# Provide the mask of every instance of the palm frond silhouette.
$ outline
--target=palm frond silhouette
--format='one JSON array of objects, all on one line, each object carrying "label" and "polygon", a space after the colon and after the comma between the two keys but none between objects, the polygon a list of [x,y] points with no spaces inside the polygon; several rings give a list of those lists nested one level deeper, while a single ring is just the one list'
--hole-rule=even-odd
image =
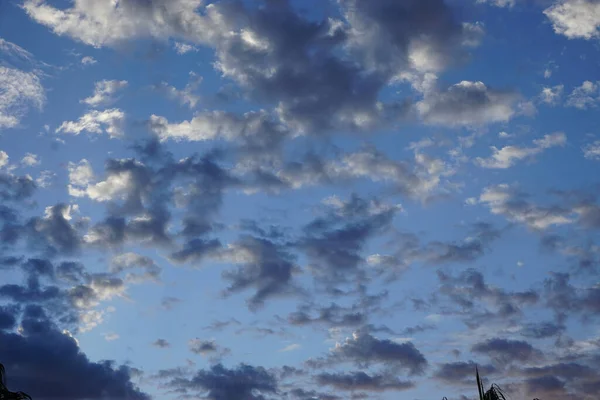
[{"label": "palm frond silhouette", "polygon": [[[481,378],[478,371],[478,369],[476,366],[476,381],[478,389],[479,400],[508,400],[505,395],[501,388],[497,384],[492,384],[489,389],[485,391]],[[446,396],[441,400],[449,400]],[[532,400],[540,400],[536,398]]]},{"label": "palm frond silhouette", "polygon": [[7,387],[6,380],[6,373],[4,365],[0,363],[0,400],[32,400],[32,398],[27,394],[23,392],[19,391],[15,392],[11,392]]}]

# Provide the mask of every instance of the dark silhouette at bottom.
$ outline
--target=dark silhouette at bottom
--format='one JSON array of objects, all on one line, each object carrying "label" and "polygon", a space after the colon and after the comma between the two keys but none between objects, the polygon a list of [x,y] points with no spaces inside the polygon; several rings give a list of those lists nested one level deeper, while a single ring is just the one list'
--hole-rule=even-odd
[{"label": "dark silhouette at bottom", "polygon": [[[485,390],[477,368],[476,369],[476,379],[478,390],[479,400],[507,400],[506,396],[499,386],[493,383],[487,391]],[[448,400],[446,396],[441,400]],[[536,398],[532,400],[541,400]]]},{"label": "dark silhouette at bottom", "polygon": [[22,399],[33,400],[29,395],[25,393],[20,391],[14,392],[9,391],[6,385],[6,373],[4,365],[0,363],[0,400],[24,400]]}]

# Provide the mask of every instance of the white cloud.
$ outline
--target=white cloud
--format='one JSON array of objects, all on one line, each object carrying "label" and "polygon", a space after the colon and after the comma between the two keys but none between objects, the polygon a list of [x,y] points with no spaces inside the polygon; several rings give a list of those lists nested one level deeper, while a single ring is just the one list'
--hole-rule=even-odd
[{"label": "white cloud", "polygon": [[502,131],[498,133],[498,137],[502,139],[507,139],[511,138],[515,136],[514,134],[510,134],[504,131]]},{"label": "white cloud", "polygon": [[565,36],[570,39],[580,38],[587,40],[600,37],[600,3],[596,0],[561,0],[544,11],[544,13],[551,21],[555,32]]},{"label": "white cloud", "polygon": [[481,4],[490,4],[499,7],[512,7],[516,4],[517,0],[477,0],[476,3]]},{"label": "white cloud", "polygon": [[38,178],[36,178],[36,183],[39,187],[44,188],[50,187],[51,186],[56,175],[55,173],[49,170],[45,170],[40,172],[40,174]]},{"label": "white cloud", "polygon": [[119,339],[120,337],[121,336],[115,333],[107,333],[105,334],[104,335],[104,339],[107,341],[114,341]]},{"label": "white cloud", "polygon": [[30,52],[15,44],[4,39],[0,38],[0,53],[2,53],[6,56],[12,61],[23,62],[27,64],[31,64],[36,65],[36,61],[34,56]]},{"label": "white cloud", "polygon": [[25,166],[35,166],[40,164],[41,162],[39,159],[38,155],[31,153],[26,153],[26,154],[21,160],[21,164]]},{"label": "white cloud", "polygon": [[493,214],[502,215],[510,221],[524,224],[534,230],[544,230],[553,225],[563,225],[575,222],[573,211],[555,207],[545,207],[530,203],[525,200],[525,196],[513,187],[507,184],[500,184],[485,188],[479,198],[479,203],[487,205]]},{"label": "white cloud", "polygon": [[295,344],[291,344],[279,350],[279,352],[287,352],[297,350],[301,348],[301,345],[299,344],[293,343]]},{"label": "white cloud", "polygon": [[190,78],[184,89],[179,90],[173,86],[171,86],[164,82],[154,88],[163,92],[171,99],[177,101],[183,105],[187,105],[191,108],[194,109],[200,100],[200,96],[194,93],[199,87],[203,80],[201,76],[199,76],[193,72],[189,73]]},{"label": "white cloud", "polygon": [[4,151],[0,150],[0,168],[2,168],[7,165],[8,165],[9,158],[8,154]]},{"label": "white cloud", "polygon": [[419,114],[426,123],[437,125],[458,126],[480,125],[497,122],[505,122],[509,120],[516,114],[515,107],[519,97],[516,93],[491,89],[481,82],[463,81],[450,87],[444,91],[433,91],[426,93],[423,100],[417,103],[416,107]]},{"label": "white cloud", "polygon": [[68,163],[69,179],[70,184],[69,187],[69,191],[71,186],[80,187],[84,187],[88,185],[94,178],[94,174],[90,164],[88,160],[82,159],[76,164],[72,162]]},{"label": "white cloud", "polygon": [[485,34],[485,30],[483,22],[468,23],[464,22],[463,25],[463,31],[465,36],[463,40],[462,45],[468,47],[475,47],[479,46]]},{"label": "white cloud", "polygon": [[78,135],[83,131],[99,134],[106,133],[112,138],[116,138],[123,135],[122,126],[125,119],[125,113],[118,109],[115,108],[102,111],[93,110],[85,114],[76,121],[64,121],[54,132],[59,133],[63,132]]},{"label": "white cloud", "polygon": [[186,43],[176,42],[175,41],[174,46],[176,52],[181,55],[185,54],[189,52],[197,52],[198,48],[192,45]]},{"label": "white cloud", "polygon": [[115,102],[117,100],[114,96],[118,91],[124,88],[128,85],[128,82],[124,80],[119,81],[117,80],[103,80],[95,83],[95,87],[93,95],[80,101],[94,108],[95,108],[101,105],[107,105]]},{"label": "white cloud", "polygon": [[86,193],[89,198],[100,202],[111,201],[117,198],[121,198],[127,194],[132,184],[132,178],[130,170],[110,175],[105,181],[102,181],[95,184],[88,185],[86,189]]},{"label": "white cloud", "polygon": [[[170,123],[165,117],[154,115],[150,117],[150,126],[153,132],[157,134],[161,140],[175,140],[202,141],[218,139],[223,139],[228,141],[245,140],[249,141],[253,139],[260,141],[264,134],[265,140],[274,133],[269,131],[270,127],[268,124],[269,118],[268,114],[262,110],[258,112],[249,112],[240,116],[236,114],[229,113],[222,111],[204,111],[196,114],[191,120],[178,123]],[[282,132],[279,136],[283,137],[286,132]]]},{"label": "white cloud", "polygon": [[81,64],[85,66],[93,65],[97,63],[97,60],[91,56],[86,56],[81,59]]},{"label": "white cloud", "polygon": [[569,96],[567,100],[566,105],[570,107],[575,107],[581,109],[586,109],[591,107],[595,107],[600,100],[600,86],[599,82],[584,81],[581,86],[575,88]]},{"label": "white cloud", "polygon": [[118,274],[124,271],[128,271],[140,269],[144,271],[141,274],[128,272],[125,277],[125,281],[131,283],[140,283],[148,281],[158,281],[161,269],[151,258],[130,252],[126,252],[113,257],[111,261],[110,272],[114,274]]},{"label": "white cloud", "polygon": [[124,40],[147,37],[161,38],[178,37],[196,42],[209,40],[213,34],[215,22],[211,16],[215,13],[214,7],[204,6],[204,0],[177,0],[163,1],[155,3],[146,1],[123,2],[119,1],[74,1],[72,7],[63,9],[56,8],[44,1],[36,0],[25,0],[22,7],[29,16],[37,22],[46,26],[53,30],[55,34],[69,36],[84,43],[95,47],[110,46],[115,45]]},{"label": "white cloud", "polygon": [[549,105],[557,105],[559,102],[562,96],[564,88],[564,85],[557,85],[553,87],[544,87],[541,92],[539,96],[541,101]]},{"label": "white cloud", "polygon": [[583,147],[584,157],[588,159],[595,160],[600,160],[600,140],[598,140],[594,142],[587,145]]},{"label": "white cloud", "polygon": [[14,127],[18,125],[30,106],[40,109],[44,106],[45,96],[44,90],[37,75],[32,72],[25,72],[17,69],[9,68],[0,65],[0,129]]}]

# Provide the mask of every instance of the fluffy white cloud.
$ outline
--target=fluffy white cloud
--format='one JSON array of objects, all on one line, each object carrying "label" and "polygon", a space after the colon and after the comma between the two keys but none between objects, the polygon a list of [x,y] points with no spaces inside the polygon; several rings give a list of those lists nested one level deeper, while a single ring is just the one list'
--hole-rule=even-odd
[{"label": "fluffy white cloud", "polygon": [[8,154],[4,151],[0,150],[0,168],[2,168],[8,165],[9,158]]},{"label": "fluffy white cloud", "polygon": [[45,101],[45,95],[44,90],[37,75],[32,72],[25,72],[17,69],[5,67],[0,65],[0,129],[14,127],[18,125],[30,106],[41,109]]},{"label": "fluffy white cloud", "polygon": [[600,140],[598,140],[583,147],[584,156],[585,158],[593,160],[600,160]]},{"label": "fluffy white cloud", "polygon": [[[125,40],[146,37],[162,38],[179,37],[193,41],[204,41],[209,40],[214,30],[211,14],[212,6],[203,6],[204,0],[162,0],[144,1],[128,0],[112,1],[80,0],[73,2],[72,8],[59,9],[42,0],[25,0],[22,7],[29,16],[37,22],[50,28],[58,35],[66,35],[94,47],[111,46]],[[198,12],[199,10],[204,11],[205,16]]]},{"label": "fluffy white cloud", "polygon": [[97,60],[90,56],[86,56],[81,59],[81,64],[85,66],[92,65],[97,63]]},{"label": "fluffy white cloud", "polygon": [[45,170],[40,172],[40,175],[36,179],[36,183],[39,187],[44,188],[50,187],[52,185],[54,178],[55,180],[56,175],[55,173],[49,170]]},{"label": "fluffy white cloud", "polygon": [[25,166],[35,166],[40,164],[41,162],[39,159],[38,155],[31,153],[26,153],[26,154],[21,160],[21,164]]},{"label": "fluffy white cloud", "polygon": [[546,149],[558,146],[564,146],[566,143],[566,135],[561,132],[545,135],[542,139],[534,140],[534,146],[530,147],[506,146],[500,149],[493,146],[491,148],[493,154],[488,158],[476,158],[475,163],[483,168],[500,169],[505,169],[514,165],[519,161],[530,158],[542,152]]},{"label": "fluffy white cloud", "polygon": [[485,188],[479,198],[479,203],[487,205],[493,214],[502,215],[510,221],[524,224],[534,230],[544,230],[554,225],[561,225],[570,224],[575,222],[574,214],[572,210],[555,207],[546,207],[530,203],[525,200],[525,196],[516,189],[507,184],[500,184]]},{"label": "fluffy white cloud", "polygon": [[564,85],[557,85],[553,87],[544,87],[539,95],[540,101],[546,104],[551,105],[556,105],[560,102],[564,89]]},{"label": "fluffy white cloud", "polygon": [[113,257],[110,268],[110,272],[114,274],[118,274],[124,271],[128,271],[140,269],[143,270],[143,274],[139,274],[128,272],[125,278],[125,282],[136,283],[141,283],[147,281],[157,281],[161,272],[161,269],[151,258],[130,252],[125,253]]},{"label": "fluffy white cloud", "polygon": [[107,105],[112,103],[117,100],[114,96],[118,91],[124,88],[128,85],[128,82],[124,80],[119,81],[117,80],[103,80],[95,83],[95,87],[93,95],[80,101],[94,108],[103,105]]},{"label": "fluffy white cloud", "polygon": [[68,165],[69,179],[68,191],[71,196],[78,197],[84,196],[86,187],[91,183],[94,178],[94,173],[88,160],[83,159],[76,164],[70,161]]},{"label": "fluffy white cloud", "polygon": [[198,48],[190,44],[178,42],[174,42],[174,47],[176,52],[181,55],[185,54],[189,52],[197,52]]},{"label": "fluffy white cloud", "polygon": [[450,87],[444,91],[433,90],[425,94],[424,99],[416,104],[416,110],[426,123],[438,125],[460,126],[479,125],[496,122],[505,122],[511,119],[516,113],[516,104],[519,96],[513,92],[496,90],[489,88],[482,82],[463,81]]},{"label": "fluffy white cloud", "polygon": [[481,4],[490,4],[499,7],[512,7],[516,4],[517,0],[476,0],[476,3]]},{"label": "fluffy white cloud", "polygon": [[600,38],[600,3],[596,0],[561,0],[544,11],[544,14],[551,20],[555,33],[563,35],[570,39],[580,38],[585,39]]},{"label": "fluffy white cloud", "polygon": [[201,98],[195,93],[204,79],[193,72],[188,73],[190,77],[189,81],[183,89],[178,89],[173,86],[169,85],[165,82],[163,82],[155,87],[157,91],[165,93],[167,97],[191,108],[195,108]]},{"label": "fluffy white cloud", "polygon": [[586,109],[591,107],[595,107],[600,100],[600,82],[584,81],[581,86],[575,88],[569,96],[567,100],[566,105],[570,107],[575,107],[581,109]]},{"label": "fluffy white cloud", "polygon": [[94,200],[101,202],[107,201],[111,201],[117,198],[122,198],[128,193],[130,188],[132,185],[132,179],[131,172],[125,171],[120,173],[109,175],[106,180],[93,184],[87,186],[86,191],[87,196]]},{"label": "fluffy white cloud", "polygon": [[87,113],[80,117],[78,121],[65,121],[56,129],[55,133],[70,133],[78,136],[82,131],[99,134],[106,133],[112,138],[122,137],[123,133],[122,126],[125,119],[125,113],[119,109],[114,108],[102,111],[94,110]]}]

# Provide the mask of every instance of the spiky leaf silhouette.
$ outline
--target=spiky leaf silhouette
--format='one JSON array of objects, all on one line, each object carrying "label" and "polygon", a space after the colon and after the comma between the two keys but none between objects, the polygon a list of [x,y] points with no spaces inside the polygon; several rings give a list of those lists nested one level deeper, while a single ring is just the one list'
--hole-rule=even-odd
[{"label": "spiky leaf silhouette", "polygon": [[0,363],[0,400],[32,400],[32,398],[27,394],[23,392],[17,391],[19,392],[12,392],[8,390],[6,382],[6,373],[4,365]]}]

